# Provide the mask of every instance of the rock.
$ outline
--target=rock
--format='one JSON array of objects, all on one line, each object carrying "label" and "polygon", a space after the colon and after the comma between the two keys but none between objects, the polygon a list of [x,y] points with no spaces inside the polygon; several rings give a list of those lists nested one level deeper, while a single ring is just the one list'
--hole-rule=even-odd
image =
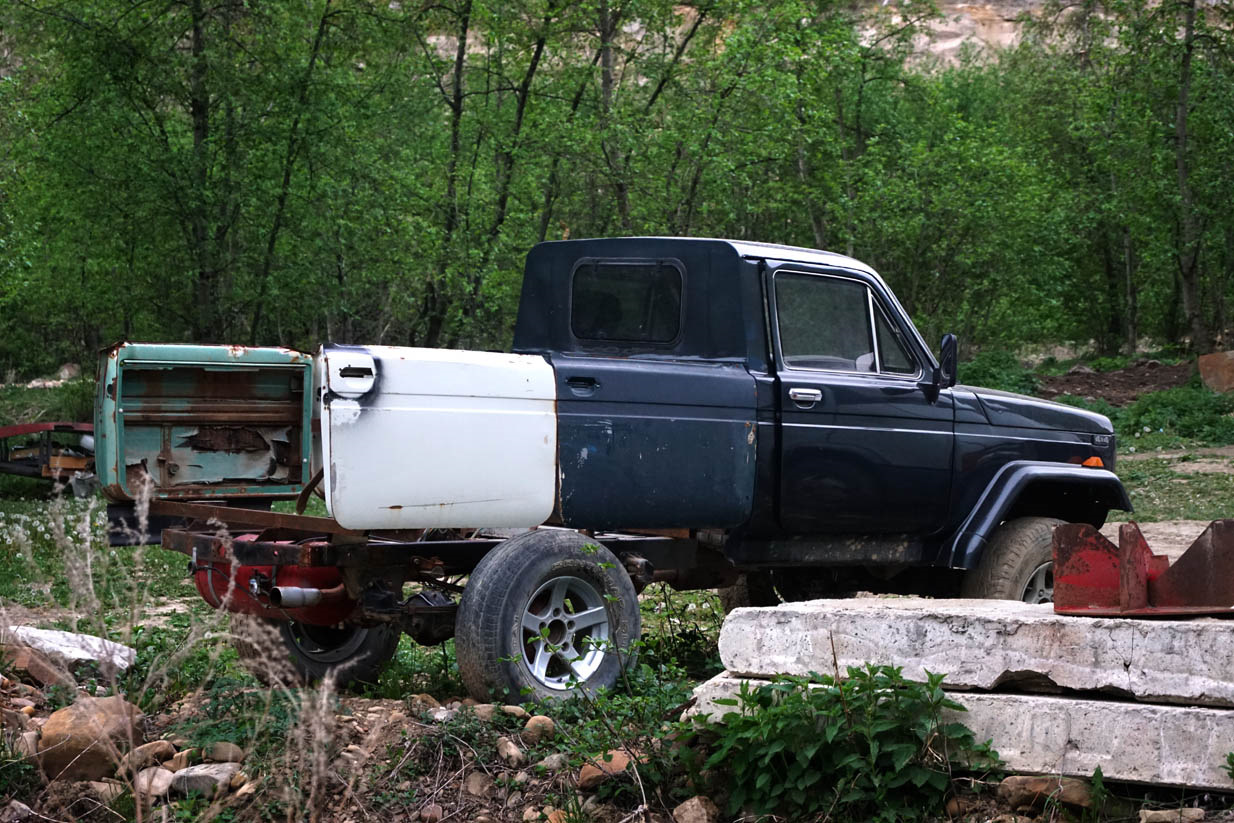
[{"label": "rock", "polygon": [[413,696],[408,700],[409,710],[415,714],[420,714],[433,709],[437,709],[442,707],[440,702],[430,695],[426,694],[418,694]]},{"label": "rock", "polygon": [[521,719],[526,718],[530,715],[528,712],[520,706],[514,705],[506,705],[501,707],[501,711],[508,715]]},{"label": "rock", "polygon": [[445,815],[444,810],[440,805],[434,803],[424,806],[419,812],[419,820],[425,823],[439,823]]},{"label": "rock", "polygon": [[1034,823],[1034,818],[1012,814],[1003,813],[997,816],[990,821],[990,823]]},{"label": "rock", "polygon": [[578,776],[578,785],[580,789],[587,791],[593,790],[609,779],[624,772],[631,762],[629,755],[621,750],[610,750],[605,756],[595,758],[595,762],[589,762],[583,765]]},{"label": "rock", "polygon": [[546,823],[567,823],[568,817],[567,812],[564,810],[549,807],[549,811],[545,812],[545,817]]},{"label": "rock", "polygon": [[[951,692],[947,695],[967,711],[943,711],[943,721],[960,723],[970,729],[977,740],[993,739],[1007,771],[1089,778],[1099,765],[1106,780],[1182,786],[1229,791],[1230,779],[1223,768],[1234,737],[1234,711],[1218,709],[1031,695]],[[694,693],[697,702],[688,714],[720,719],[732,708],[714,703],[717,698],[736,699],[743,681],[757,687],[761,682],[720,674],[698,687]],[[733,612],[725,622],[742,613],[745,609]],[[892,660],[876,662],[894,664]]]},{"label": "rock", "polygon": [[87,785],[92,796],[99,800],[105,804],[109,804],[125,792],[126,788],[123,784],[111,782],[95,781],[88,781]]},{"label": "rock", "polygon": [[122,776],[132,773],[136,773],[154,764],[159,764],[173,757],[176,753],[175,748],[168,740],[156,740],[136,747],[122,758],[117,774]]},{"label": "rock", "polygon": [[198,764],[201,760],[201,755],[199,749],[191,748],[178,752],[171,758],[163,763],[164,768],[174,772],[177,772],[191,765]]},{"label": "rock", "polygon": [[529,806],[522,812],[522,819],[524,823],[528,823],[531,821],[538,821],[540,818],[540,810],[533,806]]},{"label": "rock", "polygon": [[691,798],[680,804],[673,809],[672,815],[674,823],[720,823],[720,810],[710,798],[699,795]]},{"label": "rock", "polygon": [[517,790],[508,795],[505,804],[508,807],[516,807],[522,804],[524,797],[522,792]]},{"label": "rock", "polygon": [[15,640],[26,646],[42,653],[54,663],[71,672],[75,672],[84,666],[94,666],[105,679],[128,670],[136,660],[136,651],[129,647],[99,637],[62,631],[42,629],[26,626],[10,626],[0,639],[6,645]]},{"label": "rock", "polygon": [[551,739],[555,733],[555,724],[551,718],[541,715],[536,715],[528,719],[522,734],[524,740],[531,745],[535,745],[544,740]]},{"label": "rock", "polygon": [[569,766],[568,756],[561,752],[557,752],[546,757],[534,765],[550,772],[555,772],[563,770]]},{"label": "rock", "polygon": [[472,771],[467,776],[464,783],[464,789],[466,793],[475,797],[483,799],[488,798],[492,793],[494,786],[493,779],[486,773],[482,771]]},{"label": "rock", "polygon": [[479,704],[472,707],[474,713],[478,719],[487,722],[491,721],[495,715],[498,707],[494,704]]},{"label": "rock", "polygon": [[20,734],[14,741],[14,746],[17,754],[26,759],[33,760],[37,757],[39,739],[40,737],[39,732],[35,731],[27,731]]},{"label": "rock", "polygon": [[227,789],[233,776],[240,770],[239,763],[227,762],[225,763],[212,763],[189,766],[174,773],[171,785],[173,791],[182,795],[197,793],[211,797]]},{"label": "rock", "polygon": [[1206,387],[1218,392],[1226,392],[1234,390],[1234,351],[1222,351],[1198,356],[1198,364],[1200,376]]},{"label": "rock", "polygon": [[212,744],[204,749],[203,756],[206,761],[217,762],[243,762],[245,755],[244,750],[236,744],[224,741],[220,741]]},{"label": "rock", "polygon": [[516,767],[522,766],[526,761],[526,756],[510,738],[506,737],[499,737],[496,743],[496,750],[499,757],[509,766]]},{"label": "rock", "polygon": [[1093,631],[1093,618],[1055,614],[1050,604],[1028,604],[1017,601],[903,598],[862,598],[789,603],[773,608],[746,608],[732,613],[723,623],[719,643],[720,657],[730,673],[761,678],[780,673],[802,675],[873,662],[901,667],[905,679],[925,681],[927,671],[944,673],[950,689],[1004,690],[1017,681],[1049,681],[1059,688],[1079,691],[1129,693],[1140,701],[1234,707],[1234,633],[1220,620],[1101,618],[1101,631]]},{"label": "rock", "polygon": [[1077,363],[1070,368],[1067,372],[1068,375],[1092,375],[1098,373],[1095,369],[1083,363]]},{"label": "rock", "polygon": [[35,818],[36,816],[32,809],[24,804],[16,800],[12,800],[0,810],[0,823],[24,823]]},{"label": "rock", "polygon": [[77,684],[71,675],[53,662],[45,655],[24,645],[4,644],[2,658],[9,670],[26,674],[32,679],[44,686],[58,685],[75,688]]},{"label": "rock", "polygon": [[1145,810],[1139,810],[1139,823],[1197,823],[1205,818],[1205,810],[1200,808],[1185,808],[1181,809]]},{"label": "rock", "polygon": [[494,823],[494,819],[490,815],[483,813],[476,815],[473,819],[473,823]]},{"label": "rock", "polygon": [[111,775],[120,760],[120,750],[141,742],[143,717],[139,709],[118,696],[104,698],[81,697],[74,704],[54,712],[44,725],[39,743],[39,758],[43,770],[50,779],[89,780]]},{"label": "rock", "polygon": [[429,710],[426,714],[433,721],[439,723],[444,723],[453,719],[457,715],[457,710],[448,709],[443,707]]},{"label": "rock", "polygon": [[175,773],[159,766],[153,766],[139,771],[134,780],[134,789],[137,794],[152,797],[161,797],[166,795],[171,786]]},{"label": "rock", "polygon": [[34,708],[36,704],[31,700],[27,698],[17,697],[9,699],[9,703],[13,706],[19,709],[30,708]]},{"label": "rock", "polygon": [[233,796],[236,800],[244,799],[254,795],[259,791],[259,784],[257,781],[249,780],[242,786],[236,790]]},{"label": "rock", "polygon": [[525,771],[518,771],[512,779],[512,783],[517,786],[522,786],[527,784],[531,779],[529,774]]},{"label": "rock", "polygon": [[1012,775],[1004,779],[998,787],[998,799],[1014,810],[1033,809],[1042,809],[1049,799],[1070,806],[1088,808],[1091,804],[1089,782],[1072,778],[1062,778],[1051,776]]},{"label": "rock", "polygon": [[30,718],[21,712],[8,709],[0,709],[0,726],[6,729],[16,729],[23,732],[29,728],[30,724]]}]

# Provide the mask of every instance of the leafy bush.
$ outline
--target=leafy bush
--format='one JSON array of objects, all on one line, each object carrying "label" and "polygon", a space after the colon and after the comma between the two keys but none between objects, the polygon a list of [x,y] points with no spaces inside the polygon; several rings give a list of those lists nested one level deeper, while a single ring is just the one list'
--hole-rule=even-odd
[{"label": "leafy bush", "polygon": [[958,370],[960,381],[968,385],[1026,394],[1032,394],[1037,389],[1037,379],[1011,352],[1004,350],[990,350],[981,352],[970,360],[960,365]]},{"label": "leafy bush", "polygon": [[1115,407],[1103,400],[1090,400],[1068,395],[1059,395],[1058,401],[1104,414],[1111,419],[1120,442],[1125,445],[1146,435],[1155,433],[1218,445],[1234,443],[1234,395],[1214,393],[1201,385],[1190,385],[1142,395],[1133,403],[1123,408]]},{"label": "leafy bush", "polygon": [[758,813],[800,819],[824,813],[830,819],[881,821],[921,820],[938,814],[950,789],[953,761],[976,767],[996,766],[998,757],[987,744],[976,744],[969,729],[958,723],[943,724],[940,716],[943,709],[963,710],[942,692],[942,675],[929,675],[926,684],[905,680],[897,667],[867,666],[861,669],[849,668],[847,678],[839,681],[829,676],[785,677],[751,691],[744,685],[738,700],[717,701],[740,709],[727,714],[721,724],[705,724],[700,734],[715,736],[715,748],[703,768],[717,771],[729,789],[729,810],[732,814],[748,806]]},{"label": "leafy bush", "polygon": [[1112,356],[1098,357],[1089,362],[1089,366],[1098,372],[1107,372],[1119,370],[1127,367],[1132,362],[1130,357],[1120,355],[1118,356]]}]

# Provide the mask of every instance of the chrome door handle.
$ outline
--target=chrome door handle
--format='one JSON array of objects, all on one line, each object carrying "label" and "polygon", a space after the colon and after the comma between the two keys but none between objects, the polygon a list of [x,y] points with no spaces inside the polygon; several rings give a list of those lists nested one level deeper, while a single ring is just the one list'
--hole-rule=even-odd
[{"label": "chrome door handle", "polygon": [[821,401],[822,397],[822,393],[820,389],[806,388],[790,388],[789,395],[792,400],[799,403],[815,403]]}]

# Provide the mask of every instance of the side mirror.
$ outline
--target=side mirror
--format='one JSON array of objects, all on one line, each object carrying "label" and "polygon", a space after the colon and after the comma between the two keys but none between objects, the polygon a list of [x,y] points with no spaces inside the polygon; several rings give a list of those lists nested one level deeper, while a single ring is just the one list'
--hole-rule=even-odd
[{"label": "side mirror", "polygon": [[948,333],[943,335],[940,345],[940,360],[939,375],[936,382],[940,388],[949,388],[955,385],[957,381],[958,363],[958,343],[957,338],[954,334]]},{"label": "side mirror", "polygon": [[934,368],[928,379],[918,384],[930,403],[936,402],[942,389],[956,385],[958,353],[958,345],[956,335],[948,333],[943,336],[940,346],[940,365]]}]

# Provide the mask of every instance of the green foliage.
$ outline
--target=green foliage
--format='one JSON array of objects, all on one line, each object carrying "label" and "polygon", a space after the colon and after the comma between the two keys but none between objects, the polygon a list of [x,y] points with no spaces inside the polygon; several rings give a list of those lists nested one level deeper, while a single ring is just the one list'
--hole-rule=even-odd
[{"label": "green foliage", "polygon": [[249,751],[258,761],[282,754],[290,730],[298,720],[300,709],[299,693],[275,689],[254,688],[253,683],[242,678],[218,677],[205,690],[203,710],[173,730],[186,736],[193,747],[204,747],[219,741],[233,742]]},{"label": "green foliage", "polygon": [[1234,752],[1232,752],[1227,754],[1226,759],[1226,763],[1223,769],[1231,779],[1234,782]]},{"label": "green foliage", "polygon": [[849,668],[846,678],[838,681],[830,676],[784,677],[753,690],[744,685],[738,699],[726,702],[737,710],[726,714],[722,724],[709,724],[704,733],[714,738],[714,750],[703,766],[719,773],[728,791],[730,813],[748,806],[757,812],[798,819],[821,815],[833,819],[884,821],[923,820],[938,814],[951,787],[951,766],[958,761],[979,769],[997,764],[997,755],[985,744],[977,744],[966,726],[941,721],[942,709],[963,710],[942,692],[942,675],[929,675],[927,683],[907,682],[896,667]]},{"label": "green foliage", "polygon": [[1119,417],[1120,432],[1132,435],[1136,432],[1164,431],[1182,437],[1213,444],[1226,444],[1234,442],[1234,396],[1215,393],[1205,388],[1192,386],[1175,388],[1142,396],[1124,410]]},{"label": "green foliage", "polygon": [[430,694],[450,695],[465,693],[466,689],[462,684],[454,651],[453,639],[434,647],[419,646],[408,635],[403,635],[393,658],[382,672],[377,683],[367,688],[365,693],[370,696],[391,699],[400,699],[410,694],[426,692]]},{"label": "green foliage", "polygon": [[980,352],[971,359],[959,366],[959,377],[961,382],[968,385],[1031,395],[1037,389],[1037,381],[1033,374],[1009,350],[993,349]]},{"label": "green foliage", "polygon": [[17,730],[5,729],[0,736],[0,798],[32,798],[41,786],[42,782],[35,764],[17,751],[15,743],[16,737],[21,732]]}]

